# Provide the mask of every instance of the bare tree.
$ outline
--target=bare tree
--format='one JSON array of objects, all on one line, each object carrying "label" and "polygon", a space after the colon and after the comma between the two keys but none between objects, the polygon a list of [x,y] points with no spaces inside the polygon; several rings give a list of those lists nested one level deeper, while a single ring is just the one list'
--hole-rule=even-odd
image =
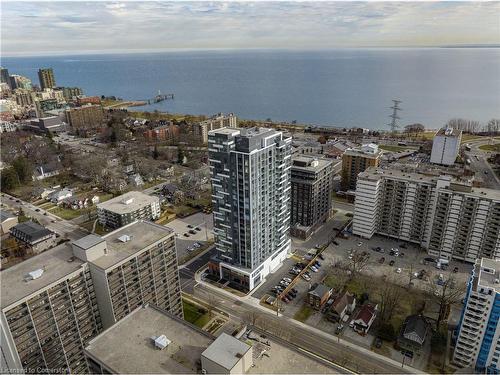
[{"label": "bare tree", "polygon": [[380,321],[386,322],[390,321],[394,314],[395,310],[399,307],[401,298],[403,293],[403,289],[398,285],[399,283],[392,277],[379,285],[377,292],[380,302]]},{"label": "bare tree", "polygon": [[355,277],[367,266],[369,258],[368,254],[363,254],[353,253],[351,257],[347,263],[346,267],[350,272],[350,279],[353,279]]},{"label": "bare tree", "polygon": [[500,130],[500,119],[492,119],[490,120],[489,120],[485,128],[485,129],[489,134],[493,134],[499,132]]},{"label": "bare tree", "polygon": [[252,326],[256,326],[257,327],[260,320],[261,315],[258,311],[254,310],[249,310],[251,311],[247,311],[243,317],[243,320],[248,324]]},{"label": "bare tree", "polygon": [[453,274],[448,277],[448,279],[442,280],[441,285],[434,283],[430,283],[429,291],[432,295],[438,307],[438,317],[436,320],[436,328],[439,328],[440,324],[446,319],[449,313],[450,306],[460,301],[464,297],[466,285],[462,283],[457,283]]},{"label": "bare tree", "polygon": [[478,121],[462,119],[463,118],[454,118],[456,119],[452,119],[447,122],[446,126],[451,128],[464,131],[464,132],[475,133],[480,130],[480,124]]}]

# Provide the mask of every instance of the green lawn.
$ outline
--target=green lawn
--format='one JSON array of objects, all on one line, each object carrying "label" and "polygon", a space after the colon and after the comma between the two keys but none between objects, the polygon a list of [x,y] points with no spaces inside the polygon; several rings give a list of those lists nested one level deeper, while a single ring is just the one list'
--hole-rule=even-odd
[{"label": "green lawn", "polygon": [[485,151],[500,152],[500,143],[496,143],[498,144],[486,145],[479,146],[480,149]]},{"label": "green lawn", "polygon": [[194,304],[184,299],[183,300],[184,320],[197,326],[201,328],[207,324],[210,319],[209,313],[205,309]]},{"label": "green lawn", "polygon": [[312,315],[313,311],[313,309],[309,306],[304,304],[298,312],[294,315],[294,319],[299,321],[304,322]]},{"label": "green lawn", "polygon": [[56,207],[56,208],[50,210],[51,213],[61,218],[66,220],[70,220],[75,218],[84,214],[84,211],[80,210],[76,210],[68,209],[60,207]]}]

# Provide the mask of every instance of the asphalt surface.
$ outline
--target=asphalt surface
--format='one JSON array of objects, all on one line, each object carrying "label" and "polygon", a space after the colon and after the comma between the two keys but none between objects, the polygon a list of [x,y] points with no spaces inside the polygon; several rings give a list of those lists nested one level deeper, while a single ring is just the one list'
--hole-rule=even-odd
[{"label": "asphalt surface", "polygon": [[489,140],[483,140],[466,142],[471,146],[471,151],[465,153],[469,159],[471,163],[470,165],[471,169],[479,175],[482,179],[484,183],[484,187],[495,189],[500,189],[500,181],[487,161],[487,159],[491,153],[486,151],[481,150],[479,147],[482,145],[494,144],[499,142],[498,138],[494,143],[488,139]]},{"label": "asphalt surface", "polygon": [[[16,213],[21,207],[25,214],[38,220],[40,224],[59,235],[60,237],[74,241],[83,237],[89,234],[85,229],[66,220],[64,220],[32,204],[23,201],[2,192],[2,196],[1,203]],[[44,215],[45,212],[48,215]]]},{"label": "asphalt surface", "polygon": [[333,336],[329,337],[317,334],[294,320],[285,316],[277,317],[258,308],[246,302],[233,298],[200,284],[196,286],[194,295],[199,298],[205,300],[209,297],[216,308],[239,320],[247,321],[252,320],[257,327],[283,339],[289,343],[319,356],[332,362],[342,364],[335,369],[343,373],[348,373],[343,366],[360,373],[394,374],[409,373],[407,369],[369,355],[364,352],[348,346]]},{"label": "asphalt surface", "polygon": [[193,294],[194,290],[194,286],[196,283],[194,276],[196,272],[207,264],[211,257],[215,255],[216,251],[215,246],[214,246],[200,256],[189,262],[185,265],[179,268],[179,273],[181,286],[181,290],[186,293]]}]

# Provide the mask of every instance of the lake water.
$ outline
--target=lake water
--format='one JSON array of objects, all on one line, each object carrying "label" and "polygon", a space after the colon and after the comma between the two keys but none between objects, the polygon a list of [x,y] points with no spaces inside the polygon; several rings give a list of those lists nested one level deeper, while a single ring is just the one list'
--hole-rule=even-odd
[{"label": "lake water", "polygon": [[486,122],[491,118],[500,116],[500,48],[436,48],[432,49],[345,49],[321,51],[210,51],[99,55],[2,58],[2,64],[13,74],[25,75],[38,84],[37,71],[38,67],[54,67],[57,85],[82,87],[86,95],[112,95],[133,100],[152,98],[159,91],[175,94],[175,100],[137,108],[183,113],[210,115],[219,112],[235,112],[240,118],[282,120],[319,125],[349,127],[358,126],[374,129],[384,129],[389,121],[391,99],[402,99],[401,125],[418,122],[432,128],[441,127],[449,118],[460,117]]}]

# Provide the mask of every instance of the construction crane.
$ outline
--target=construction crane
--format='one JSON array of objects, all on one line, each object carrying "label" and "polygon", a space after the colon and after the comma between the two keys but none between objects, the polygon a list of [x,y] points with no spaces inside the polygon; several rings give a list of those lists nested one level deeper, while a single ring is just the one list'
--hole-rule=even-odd
[{"label": "construction crane", "polygon": [[399,128],[399,126],[396,121],[400,119],[397,112],[402,110],[399,106],[399,104],[403,102],[400,100],[392,100],[394,105],[390,107],[393,111],[391,115],[389,117],[393,120],[388,124],[387,124],[391,129],[391,133],[395,133],[397,128]]}]

